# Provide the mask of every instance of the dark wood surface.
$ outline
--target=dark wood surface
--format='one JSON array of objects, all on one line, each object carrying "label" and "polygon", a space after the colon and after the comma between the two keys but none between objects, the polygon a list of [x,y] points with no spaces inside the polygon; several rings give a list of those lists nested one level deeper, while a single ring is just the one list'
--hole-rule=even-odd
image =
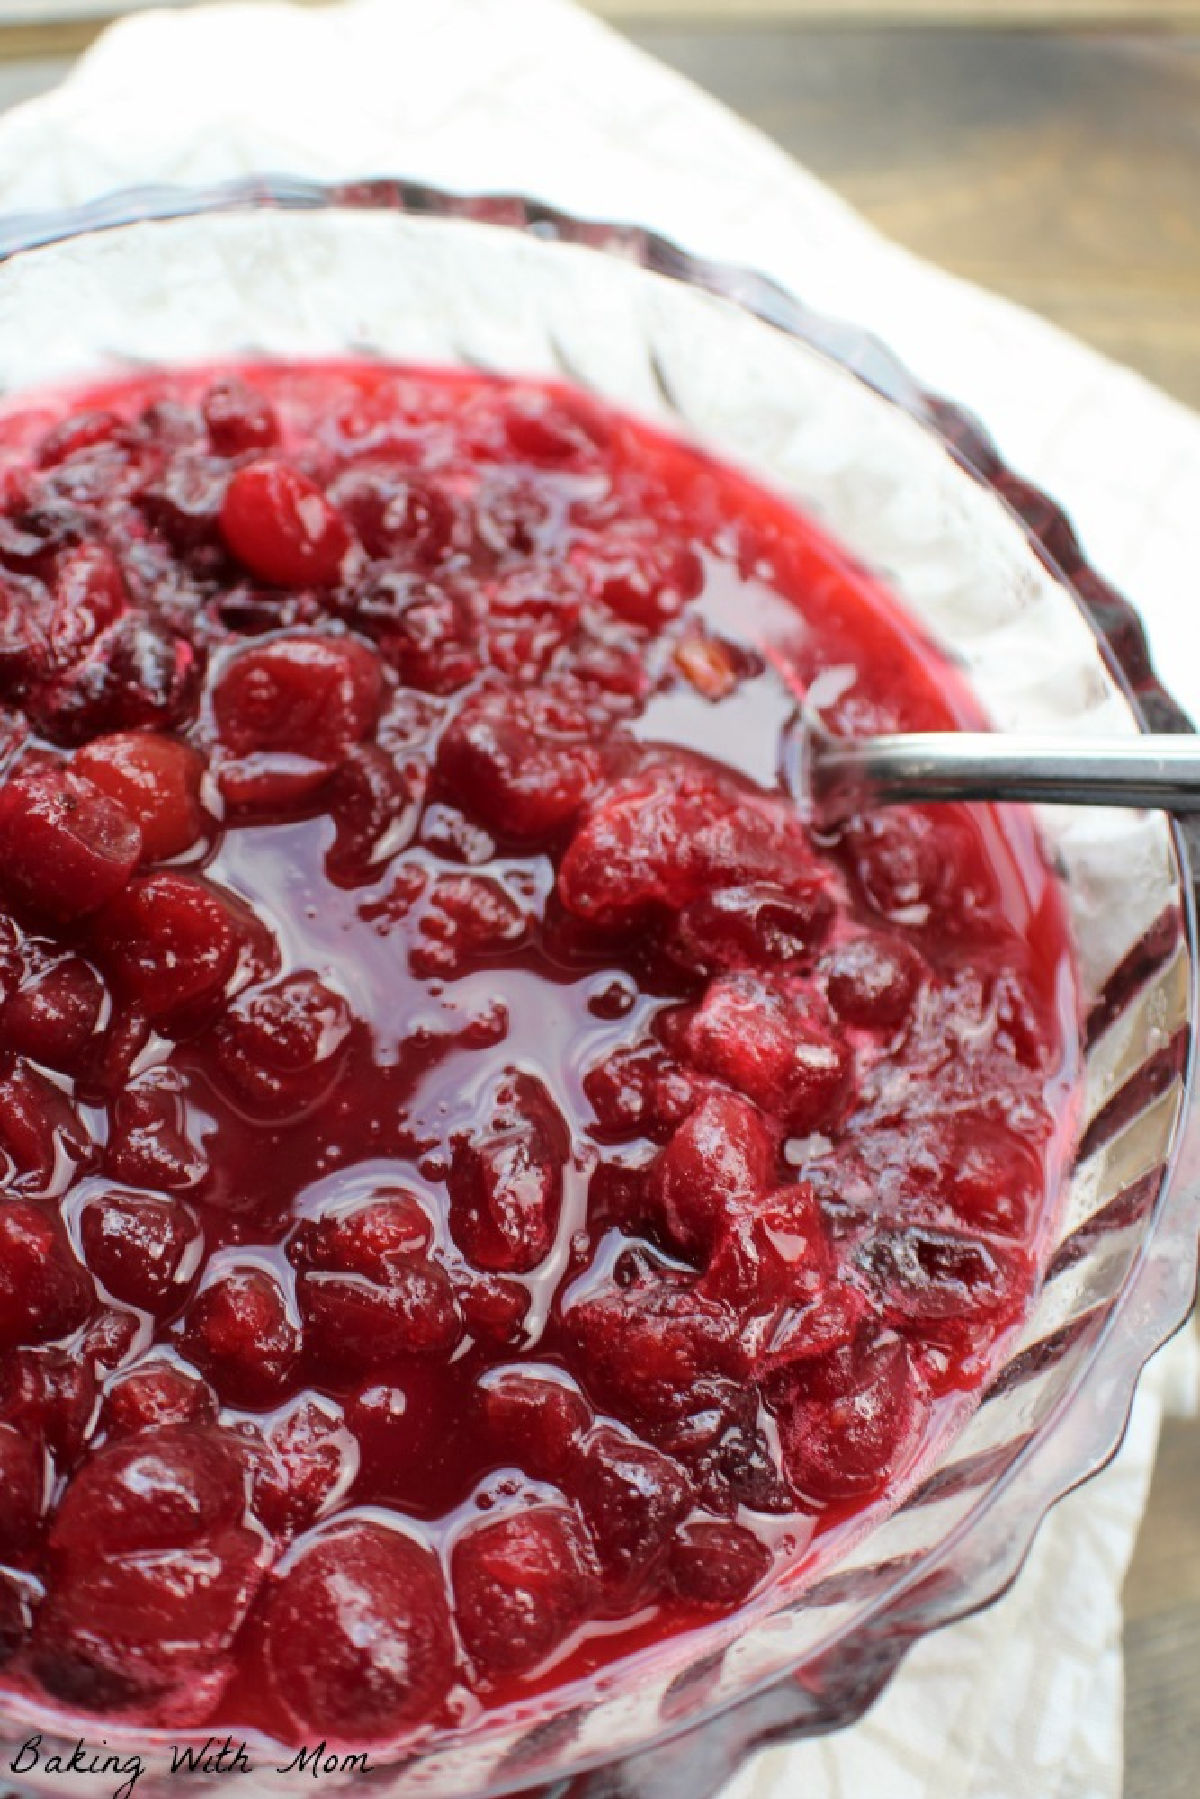
[{"label": "dark wood surface", "polygon": [[[1104,6],[1068,29],[1052,21],[1081,8],[1045,6],[1040,29],[993,29],[979,19],[995,7],[944,6],[975,21],[960,27],[862,24],[869,7],[855,4],[850,25],[746,22],[754,6],[699,0],[691,20],[684,0],[660,0],[657,21],[632,17],[635,0],[612,0],[630,37],[704,86],[807,163],[883,229],[929,259],[1024,303],[1146,374],[1176,396],[1200,407],[1200,36],[1138,29],[1137,5],[1123,7],[1127,22],[1118,33],[1095,28]],[[1200,1792],[1200,1424],[1168,1424],[1146,1519],[1126,1588],[1127,1799],[1196,1799]],[[0,108],[50,86],[66,64],[54,57],[20,58],[21,39],[0,37]],[[880,0],[879,13],[936,11]],[[1144,10],[1144,17],[1186,16],[1182,7]]]}]

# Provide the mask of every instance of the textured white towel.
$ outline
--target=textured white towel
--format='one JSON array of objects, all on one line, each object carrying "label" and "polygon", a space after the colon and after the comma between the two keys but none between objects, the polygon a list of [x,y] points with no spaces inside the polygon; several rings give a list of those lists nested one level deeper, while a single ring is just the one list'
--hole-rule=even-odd
[{"label": "textured white towel", "polygon": [[[1177,697],[1200,715],[1200,614],[1195,591],[1200,555],[1200,421],[1141,381],[1016,308],[931,269],[879,237],[824,187],[719,106],[559,0],[352,0],[327,11],[258,4],[139,16],[112,29],[60,89],[0,122],[0,211],[62,205],[147,179],[202,183],[264,168],[328,177],[399,172],[451,187],[525,190],[578,212],[651,224],[701,254],[758,266],[817,307],[874,329],[928,385],[971,405],[988,424],[1011,464],[1066,503],[1095,562],[1138,604]],[[731,1785],[726,1799],[1097,1799],[1116,1799],[1121,1787],[1120,1584],[1143,1507],[1164,1404],[1191,1410],[1195,1351],[1179,1339],[1142,1384],[1125,1448],[1111,1469],[1056,1509],[1012,1593],[988,1612],[921,1642],[871,1714],[857,1727],[821,1742],[777,1748],[755,1758]]]}]

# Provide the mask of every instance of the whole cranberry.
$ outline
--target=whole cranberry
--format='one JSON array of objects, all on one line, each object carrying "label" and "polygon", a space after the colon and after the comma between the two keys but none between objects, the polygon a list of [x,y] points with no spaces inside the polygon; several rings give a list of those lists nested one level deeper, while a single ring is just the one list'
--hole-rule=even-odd
[{"label": "whole cranberry", "polygon": [[191,642],[146,615],[130,610],[95,638],[85,653],[65,674],[38,687],[30,697],[29,712],[39,730],[53,742],[68,746],[83,744],[100,735],[148,727],[166,731],[183,725],[192,713],[196,687],[196,654]]},{"label": "whole cranberry", "polygon": [[699,1519],[681,1526],[668,1554],[668,1579],[673,1590],[683,1601],[705,1608],[728,1610],[743,1603],[769,1570],[771,1563],[770,1549],[749,1529],[732,1521]]},{"label": "whole cranberry", "polygon": [[61,1339],[84,1323],[95,1305],[93,1282],[73,1254],[59,1219],[31,1201],[10,1197],[0,1202],[0,1350]]},{"label": "whole cranberry", "polygon": [[227,1267],[201,1289],[188,1308],[181,1340],[186,1354],[199,1367],[227,1403],[251,1407],[276,1403],[289,1387],[296,1372],[301,1346],[300,1330],[290,1315],[287,1300],[277,1278],[261,1267]]},{"label": "whole cranberry", "polygon": [[678,1128],[653,1167],[652,1193],[669,1239],[687,1253],[707,1249],[733,1205],[757,1199],[773,1184],[776,1150],[768,1126],[757,1108],[738,1096],[717,1091],[703,1100]]},{"label": "whole cranberry", "polygon": [[222,1086],[238,1106],[253,1117],[277,1119],[298,1117],[323,1100],[340,1074],[349,1044],[352,1020],[347,1000],[307,972],[285,976],[270,985],[249,989],[239,995],[216,1026],[213,1039],[215,1067]]},{"label": "whole cranberry", "polygon": [[204,396],[201,409],[213,450],[220,456],[236,456],[272,447],[278,438],[279,428],[274,410],[264,394],[243,378],[233,374],[214,382]]},{"label": "whole cranberry", "polygon": [[125,886],[142,852],[140,829],[131,814],[87,779],[63,764],[44,761],[20,768],[0,786],[0,885],[17,903],[57,921],[69,921],[98,910]]},{"label": "whole cranberry", "polygon": [[829,952],[822,963],[829,1003],[836,1015],[847,1024],[869,1029],[894,1030],[908,1018],[922,975],[922,959],[914,949],[898,937],[875,934],[853,938]]},{"label": "whole cranberry", "polygon": [[639,1587],[650,1581],[668,1551],[677,1524],[691,1507],[692,1497],[687,1478],[677,1464],[657,1450],[612,1427],[602,1424],[592,1432],[563,1484],[580,1507],[605,1572],[611,1580]]},{"label": "whole cranberry", "polygon": [[487,1115],[480,1129],[456,1143],[449,1179],[451,1230],[457,1243],[476,1269],[492,1272],[525,1274],[545,1259],[553,1245],[561,1208],[563,1171],[570,1153],[569,1129],[545,1087],[532,1076],[509,1069],[487,1096]]},{"label": "whole cranberry", "polygon": [[196,1217],[182,1201],[116,1189],[89,1198],[81,1209],[79,1224],[81,1242],[88,1265],[114,1299],[155,1314],[168,1315],[181,1307],[201,1261],[204,1240]]},{"label": "whole cranberry", "polygon": [[80,956],[67,953],[35,971],[0,1008],[0,1044],[45,1066],[69,1073],[76,1072],[96,1032],[106,997],[104,985],[96,971]]},{"label": "whole cranberry", "polygon": [[371,735],[378,718],[382,694],[382,671],[377,656],[356,638],[309,633],[275,636],[240,650],[223,664],[212,693],[213,716],[221,744],[236,755],[264,751],[288,753],[335,763],[349,746]]},{"label": "whole cranberry", "polygon": [[484,1675],[527,1671],[556,1649],[585,1616],[596,1594],[597,1582],[591,1550],[577,1516],[566,1507],[546,1503],[472,1525],[456,1540],[450,1561],[456,1623],[468,1655]]},{"label": "whole cranberry", "polygon": [[147,1361],[109,1382],[99,1423],[110,1441],[142,1432],[152,1432],[176,1426],[215,1425],[217,1417],[217,1398],[205,1382],[184,1367],[165,1360]]},{"label": "whole cranberry", "polygon": [[268,1460],[254,1482],[255,1510],[275,1535],[291,1536],[329,1513],[348,1492],[359,1470],[359,1446],[334,1402],[301,1396],[270,1420],[263,1439]]},{"label": "whole cranberry", "polygon": [[593,1422],[592,1411],[575,1381],[563,1370],[550,1365],[523,1363],[489,1369],[479,1381],[479,1395],[485,1431],[495,1449],[537,1479],[561,1480]]},{"label": "whole cranberry", "polygon": [[220,529],[228,549],[254,576],[279,587],[332,586],[340,577],[353,540],[345,520],[316,484],[287,462],[265,457],[238,470],[229,482],[220,514]]},{"label": "whole cranberry", "polygon": [[22,1435],[45,1444],[52,1451],[59,1472],[75,1463],[93,1425],[97,1406],[97,1389],[93,1367],[75,1351],[51,1346],[18,1348],[0,1360],[0,1419],[12,1424]]},{"label": "whole cranberry", "polygon": [[181,873],[164,872],[136,878],[97,915],[91,932],[98,959],[122,992],[139,1004],[155,1022],[219,996],[236,968],[240,943],[238,924],[226,900],[199,878]]},{"label": "whole cranberry", "polygon": [[45,1457],[40,1447],[32,1440],[23,1436],[9,1424],[0,1423],[0,1560],[7,1561],[19,1558],[29,1549],[40,1517],[46,1480]]},{"label": "whole cranberry", "polygon": [[310,1540],[272,1584],[265,1608],[264,1647],[267,1668],[278,1698],[301,1731],[357,1745],[384,1741],[434,1715],[454,1676],[455,1652],[443,1579],[435,1558],[412,1538],[372,1521],[332,1526]]},{"label": "whole cranberry", "polygon": [[99,790],[120,804],[139,826],[142,840],[142,862],[149,863],[170,859],[193,847],[204,834],[204,816],[200,803],[200,784],[204,769],[203,759],[189,744],[153,731],[118,733],[96,739],[76,753],[73,766]]},{"label": "whole cranberry", "polygon": [[601,767],[594,724],[579,707],[548,689],[487,688],[469,697],[441,738],[436,771],[448,788],[487,828],[507,837],[536,841],[552,837],[573,820],[598,780]]},{"label": "whole cranberry", "polygon": [[799,1502],[817,1508],[849,1499],[863,1500],[882,1490],[909,1464],[927,1415],[928,1405],[907,1347],[896,1335],[864,1333],[853,1343],[802,1364],[782,1383],[772,1402],[777,1419],[784,1471]]}]

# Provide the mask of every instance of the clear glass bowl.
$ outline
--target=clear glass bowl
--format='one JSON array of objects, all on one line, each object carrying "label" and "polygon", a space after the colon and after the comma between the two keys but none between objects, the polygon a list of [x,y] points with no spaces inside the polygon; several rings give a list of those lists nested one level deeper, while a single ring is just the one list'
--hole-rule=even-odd
[{"label": "clear glass bowl", "polygon": [[[886,580],[945,650],[958,658],[997,724],[1088,731],[1187,726],[1150,671],[1136,615],[1086,565],[1063,514],[1006,470],[980,428],[962,412],[922,393],[879,343],[813,315],[755,274],[702,263],[645,231],[577,221],[520,198],[456,198],[391,180],[337,188],[266,178],[213,193],[153,190],[118,196],[71,216],[0,220],[0,384],[9,394],[62,379],[228,357],[359,355],[566,378],[697,440],[785,492]],[[892,1515],[874,1515],[814,1585],[784,1581],[741,1614],[628,1657],[588,1680],[416,1743],[392,1763],[378,1757],[369,1785],[398,1799],[522,1791],[580,1776],[571,1799],[628,1791],[644,1799],[712,1793],[752,1746],[785,1733],[827,1731],[854,1720],[882,1688],[915,1638],[996,1599],[1016,1574],[1046,1509],[1113,1455],[1145,1360],[1186,1318],[1195,1287],[1200,1210],[1200,1139],[1191,1081],[1196,939],[1188,855],[1181,834],[1160,814],[1056,812],[1043,825],[1066,884],[1087,1011],[1084,1129],[1057,1218],[1042,1290],[1019,1339],[958,1435],[939,1444]],[[75,1742],[74,1723],[8,1700],[0,1713],[5,1738],[43,1729],[43,1757]],[[83,1732],[147,1757],[146,1793],[169,1765],[162,1738],[104,1725]],[[237,1793],[299,1791],[312,1773],[275,1774],[281,1755],[251,1749],[260,1777],[236,1776]],[[77,1793],[112,1791],[112,1776],[54,1781],[32,1774],[29,1783]]]}]

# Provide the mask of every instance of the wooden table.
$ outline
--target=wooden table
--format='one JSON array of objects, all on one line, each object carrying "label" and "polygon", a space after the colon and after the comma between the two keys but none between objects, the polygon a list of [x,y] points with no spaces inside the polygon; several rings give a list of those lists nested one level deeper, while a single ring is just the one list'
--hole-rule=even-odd
[{"label": "wooden table", "polygon": [[[793,152],[887,232],[927,257],[1037,310],[1200,407],[1200,0],[825,0],[642,0],[597,0],[634,40],[696,80]],[[1200,1790],[1200,1424],[1168,1424],[1146,1521],[1126,1589],[1127,1799],[1195,1799]],[[0,107],[49,86],[93,28],[79,23],[47,33],[27,24],[37,0],[0,0],[0,20],[25,15],[21,29],[0,34]],[[100,0],[50,0],[63,13],[95,11]]]}]

